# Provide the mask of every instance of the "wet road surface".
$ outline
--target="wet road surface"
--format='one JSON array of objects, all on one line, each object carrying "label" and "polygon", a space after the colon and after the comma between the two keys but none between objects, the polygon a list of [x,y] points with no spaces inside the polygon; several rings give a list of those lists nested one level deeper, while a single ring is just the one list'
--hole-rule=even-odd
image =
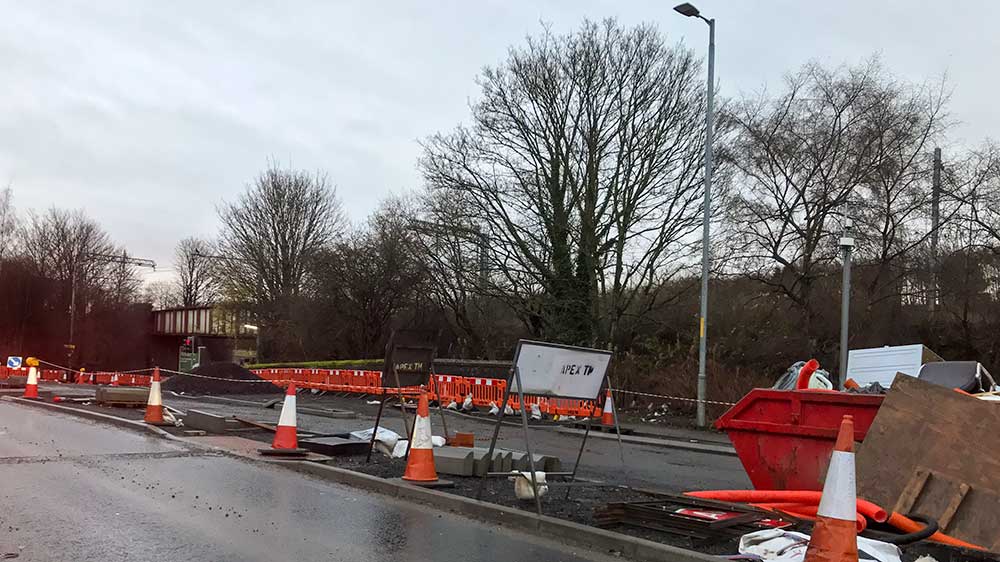
[{"label": "wet road surface", "polygon": [[506,530],[446,513],[345,487],[279,468],[239,460],[110,426],[0,401],[0,555],[17,552],[20,560],[43,561],[82,560],[120,561],[171,560],[196,561],[431,561],[609,561],[613,558]]}]

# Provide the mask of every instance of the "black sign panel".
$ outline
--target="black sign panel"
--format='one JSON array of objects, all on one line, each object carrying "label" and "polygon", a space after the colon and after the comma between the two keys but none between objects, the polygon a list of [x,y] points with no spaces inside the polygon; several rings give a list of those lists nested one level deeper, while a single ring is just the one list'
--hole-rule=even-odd
[{"label": "black sign panel", "polygon": [[436,356],[436,345],[437,333],[433,331],[419,330],[398,330],[393,332],[386,350],[386,356],[381,379],[383,388],[397,388],[397,379],[400,387],[428,385],[434,360]]}]

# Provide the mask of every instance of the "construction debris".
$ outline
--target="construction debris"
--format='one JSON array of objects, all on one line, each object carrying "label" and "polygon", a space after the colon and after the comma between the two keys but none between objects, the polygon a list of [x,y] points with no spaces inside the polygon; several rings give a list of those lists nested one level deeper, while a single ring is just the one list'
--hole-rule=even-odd
[{"label": "construction debris", "polygon": [[942,533],[967,542],[981,544],[994,551],[1000,551],[1000,512],[997,508],[1000,503],[1000,441],[1000,404],[982,400],[906,375],[897,375],[858,453],[858,482],[859,494],[899,513],[921,513],[937,520]]},{"label": "construction debris", "polygon": [[789,526],[798,522],[789,516],[778,517],[774,512],[742,504],[699,499],[683,496],[665,495],[660,499],[649,501],[627,502],[614,502],[595,510],[595,521],[599,527],[605,528],[620,524],[664,532],[689,537],[694,541],[704,543],[738,537],[765,528]]},{"label": "construction debris", "polygon": [[[807,534],[779,529],[766,529],[747,534],[740,538],[738,550],[740,554],[759,557],[763,560],[770,562],[802,562],[805,558],[807,546],[811,537]],[[882,541],[861,537],[857,537],[858,558],[859,562],[901,562],[901,552],[897,546]]]}]

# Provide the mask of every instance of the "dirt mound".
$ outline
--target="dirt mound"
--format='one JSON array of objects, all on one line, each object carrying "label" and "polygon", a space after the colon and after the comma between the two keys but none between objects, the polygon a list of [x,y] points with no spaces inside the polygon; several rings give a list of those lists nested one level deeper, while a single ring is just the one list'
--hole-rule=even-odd
[{"label": "dirt mound", "polygon": [[[255,394],[278,393],[282,391],[279,387],[264,381],[250,371],[231,362],[214,362],[197,368],[192,372],[195,376],[174,374],[162,384],[162,390],[180,393],[204,395],[227,394]],[[261,381],[259,382],[240,382],[242,381]]]}]

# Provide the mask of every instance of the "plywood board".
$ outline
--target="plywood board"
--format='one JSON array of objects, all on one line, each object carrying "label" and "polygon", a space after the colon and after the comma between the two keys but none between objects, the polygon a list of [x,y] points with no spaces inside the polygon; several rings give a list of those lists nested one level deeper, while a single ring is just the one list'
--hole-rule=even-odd
[{"label": "plywood board", "polygon": [[857,454],[858,495],[890,509],[897,505],[910,506],[910,513],[920,513],[947,521],[947,534],[996,550],[1000,549],[1000,511],[997,507],[1000,503],[1000,404],[981,400],[904,375],[898,374]]}]

